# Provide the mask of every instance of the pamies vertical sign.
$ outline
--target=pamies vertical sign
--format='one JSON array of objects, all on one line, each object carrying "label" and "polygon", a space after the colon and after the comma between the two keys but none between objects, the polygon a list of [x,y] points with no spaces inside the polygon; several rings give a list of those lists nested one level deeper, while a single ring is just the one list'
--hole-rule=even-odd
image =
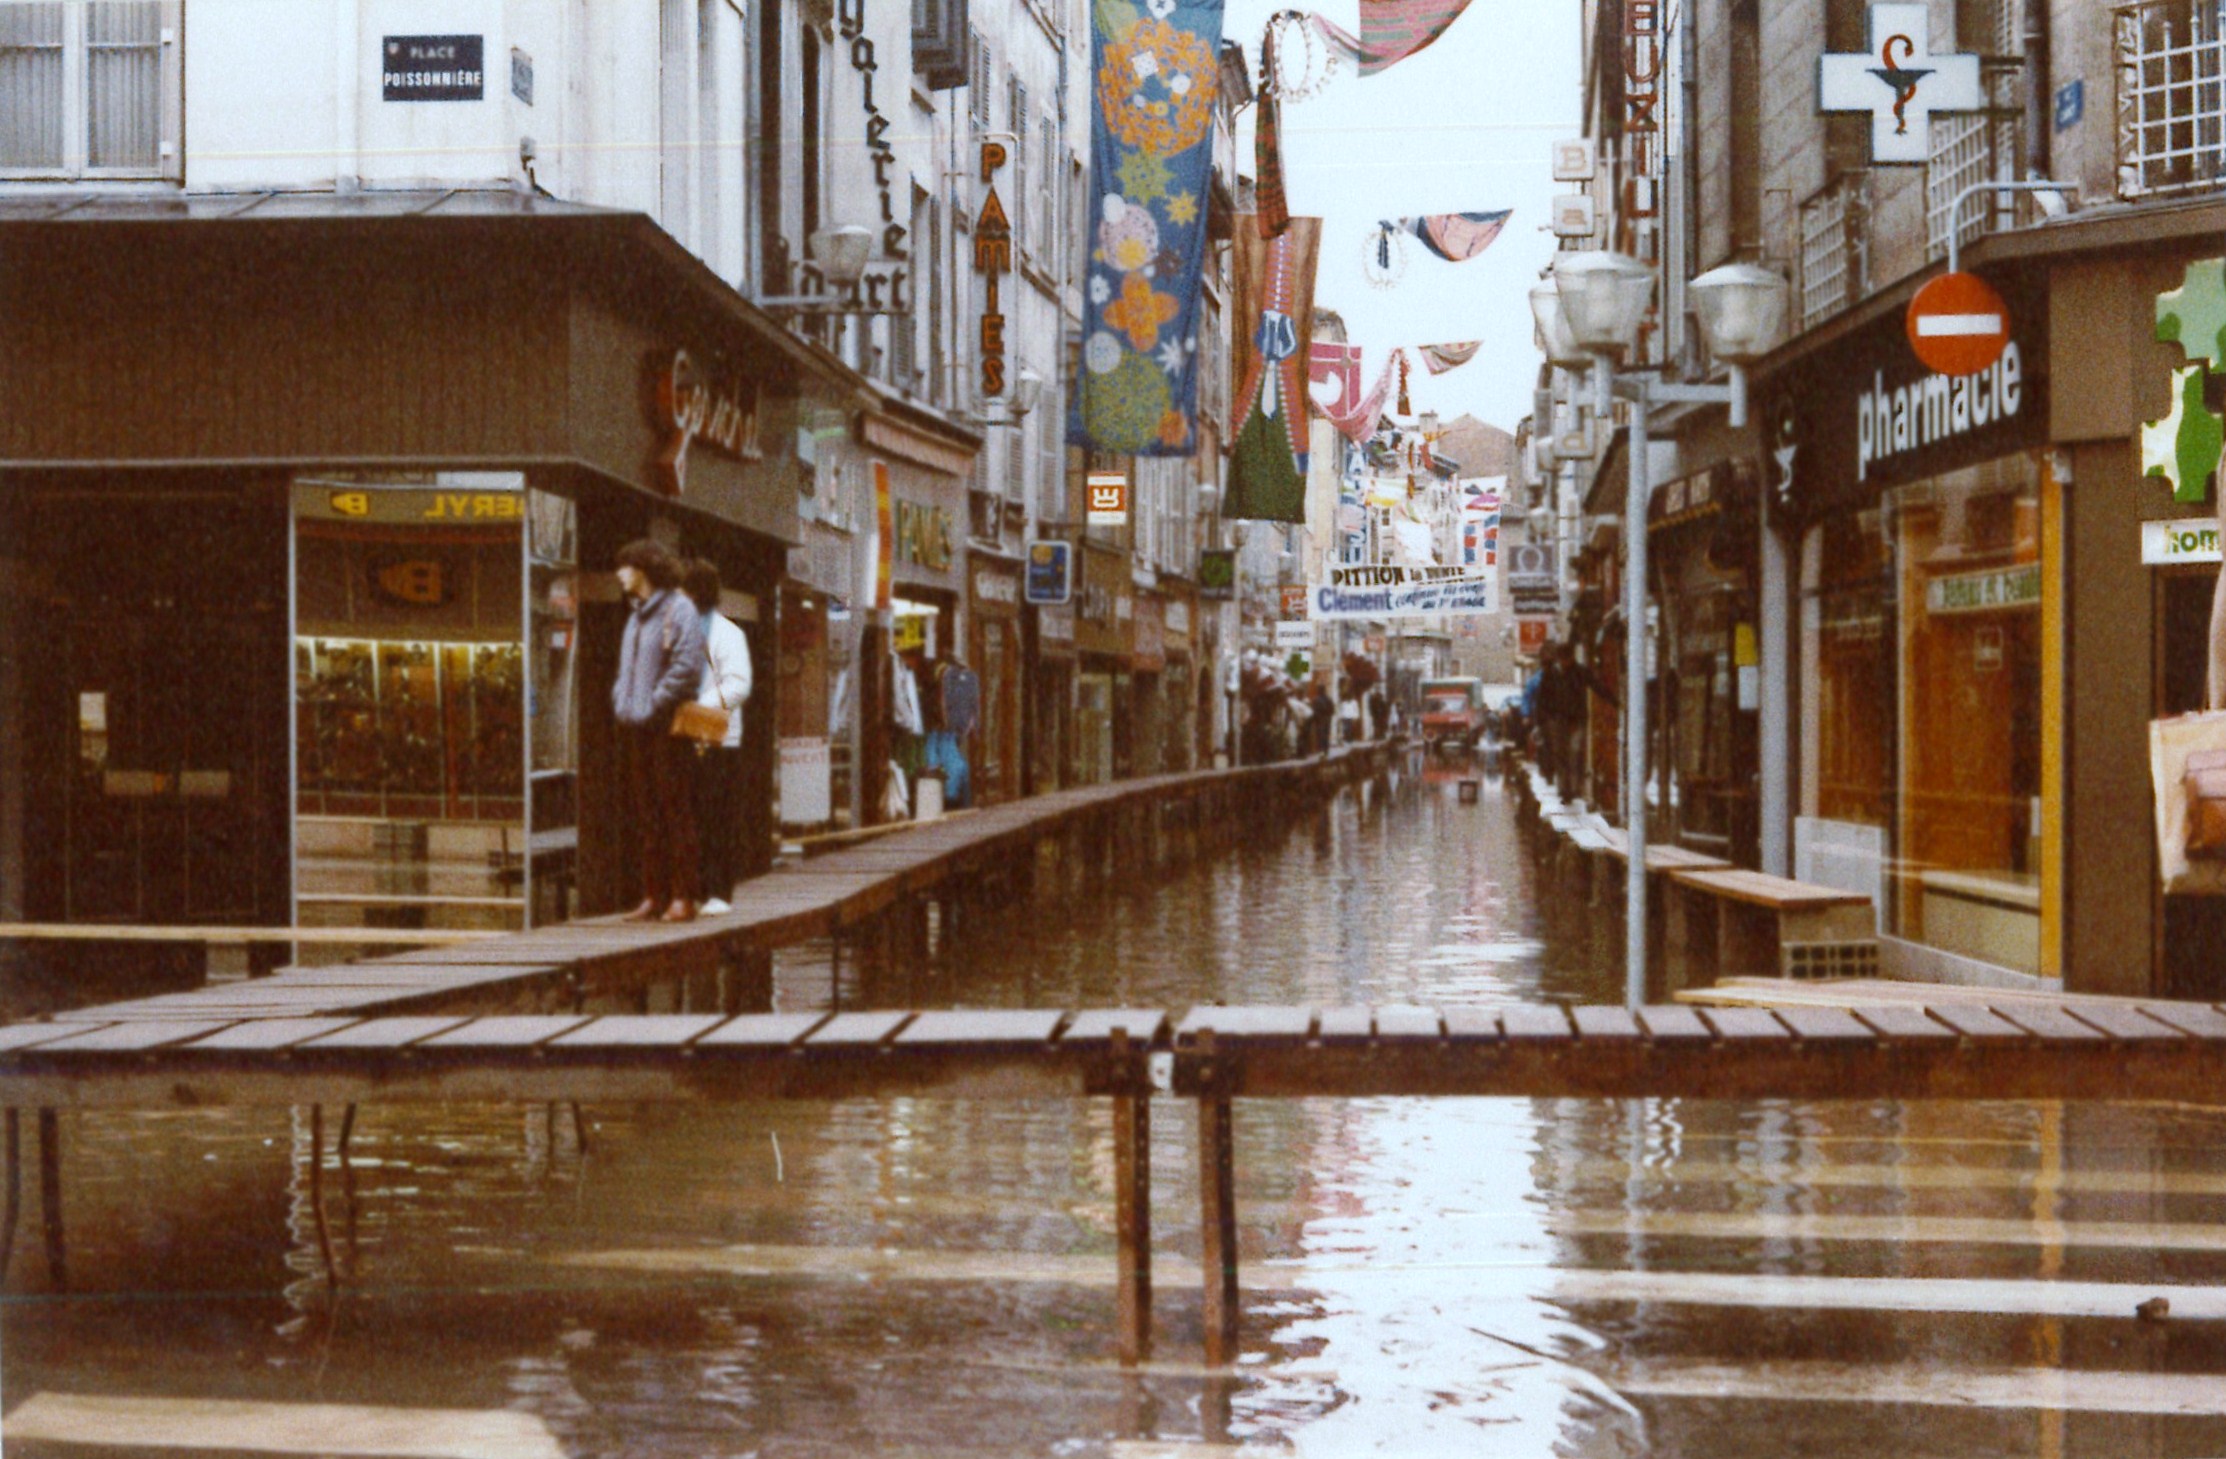
[{"label": "pamies vertical sign", "polygon": [[1001,396],[1005,383],[1005,352],[999,278],[1011,269],[1011,225],[993,183],[994,174],[1008,159],[1007,149],[999,142],[985,142],[981,149],[981,177],[986,190],[974,228],[974,268],[985,277],[983,312],[979,326],[980,388],[984,396]]}]

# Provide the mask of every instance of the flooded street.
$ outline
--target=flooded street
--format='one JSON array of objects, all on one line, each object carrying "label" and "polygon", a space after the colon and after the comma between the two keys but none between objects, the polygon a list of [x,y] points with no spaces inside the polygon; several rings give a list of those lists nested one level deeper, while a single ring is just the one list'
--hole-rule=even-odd
[{"label": "flooded street", "polygon": [[[0,1431],[13,1455],[147,1452],[90,1442],[92,1398],[226,1400],[195,1418],[237,1451],[607,1456],[1166,1455],[1207,1443],[1307,1455],[2016,1455],[2175,1459],[2226,1454],[2226,1109],[2156,1106],[1419,1099],[1239,1103],[1237,1176],[1244,1270],[1243,1357],[1234,1378],[1202,1369],[1195,1117],[1188,1100],[1154,1101],[1155,1360],[1133,1373],[1114,1362],[1113,1141],[1107,1102],[884,1101],[588,1109],[585,1148],[564,1111],[365,1107],[348,1182],[327,1174],[344,1287],[329,1298],[308,1210],[306,1110],[64,1116],[72,1295],[48,1296],[33,1214],[19,1238],[0,1328]],[[1620,997],[1611,918],[1542,889],[1500,784],[1463,806],[1450,780],[1350,791],[1316,817],[1124,895],[1006,910],[930,970],[843,969],[843,1007],[1170,1006],[1199,1002],[1470,1005]],[[352,1405],[408,1431],[386,1448],[341,1423],[286,1438],[267,1405]],[[780,963],[777,1008],[826,1007],[831,969],[825,948]],[[2135,1306],[2170,1288],[2170,1315],[2141,1321]]]}]

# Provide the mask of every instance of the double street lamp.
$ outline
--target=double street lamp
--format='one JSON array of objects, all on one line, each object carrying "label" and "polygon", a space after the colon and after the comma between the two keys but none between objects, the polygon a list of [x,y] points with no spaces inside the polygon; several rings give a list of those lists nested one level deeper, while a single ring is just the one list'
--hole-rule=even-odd
[{"label": "double street lamp", "polygon": [[1624,603],[1626,658],[1621,794],[1627,837],[1626,1003],[1634,1008],[1645,1002],[1647,957],[1646,858],[1647,636],[1645,630],[1648,508],[1653,486],[1648,440],[1649,410],[1658,403],[1724,404],[1733,429],[1746,425],[1747,392],[1744,366],[1774,346],[1782,325],[1789,287],[1783,277],[1749,263],[1727,264],[1690,281],[1686,288],[1714,358],[1730,366],[1727,384],[1692,384],[1658,379],[1659,365],[1636,365],[1619,373],[1617,363],[1635,346],[1653,295],[1654,270],[1633,257],[1603,250],[1557,253],[1550,277],[1530,290],[1534,316],[1546,354],[1557,366],[1592,370],[1595,411],[1604,419],[1617,395],[1628,401]]}]

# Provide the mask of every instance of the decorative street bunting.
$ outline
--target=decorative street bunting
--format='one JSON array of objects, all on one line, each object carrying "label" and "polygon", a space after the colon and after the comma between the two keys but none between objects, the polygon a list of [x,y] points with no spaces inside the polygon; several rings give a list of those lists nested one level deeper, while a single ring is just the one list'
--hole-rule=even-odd
[{"label": "decorative street bunting", "polygon": [[1231,435],[1234,443],[1224,515],[1232,518],[1303,521],[1309,438],[1306,383],[1320,219],[1295,217],[1281,235],[1267,241],[1240,220],[1233,245],[1233,376],[1239,383]]},{"label": "decorative street bunting", "polygon": [[1074,445],[1131,456],[1189,456],[1196,450],[1195,413],[1199,302],[1222,16],[1222,0],[1097,0],[1093,6],[1092,251],[1085,285],[1082,377],[1072,395],[1066,438]]},{"label": "decorative street bunting", "polygon": [[2180,287],[2157,296],[2155,335],[2162,342],[2178,342],[2191,365],[2172,373],[2171,407],[2163,418],[2144,424],[2139,435],[2144,476],[2158,476],[2172,485],[2176,501],[2197,503],[2204,499],[2206,482],[2218,470],[2226,443],[2226,422],[2206,406],[2207,364],[2226,361],[2226,259],[2210,259],[2188,264]]},{"label": "decorative street bunting", "polygon": [[1872,113],[1872,161],[1881,164],[1925,164],[1930,158],[1930,117],[1935,113],[1978,111],[1986,105],[1977,54],[1932,55],[1929,50],[1929,7],[1922,3],[1873,3],[1868,12],[1869,51],[1862,54],[1824,54],[1819,61],[1819,109],[1826,112],[1865,111]]},{"label": "decorative street bunting", "polygon": [[1456,368],[1470,361],[1481,348],[1481,340],[1420,346],[1419,351],[1430,375],[1438,375]]},{"label": "decorative street bunting", "polygon": [[1356,64],[1361,77],[1373,75],[1429,46],[1458,18],[1470,0],[1363,0],[1360,6],[1361,32],[1358,38],[1319,15],[1313,16],[1314,25],[1334,51]]},{"label": "decorative street bunting", "polygon": [[1497,238],[1511,216],[1512,209],[1494,211],[1450,213],[1402,219],[1401,224],[1408,227],[1440,258],[1454,263],[1477,257]]},{"label": "decorative street bunting", "polygon": [[1361,347],[1345,345],[1322,345],[1310,359],[1309,380],[1319,383],[1329,379],[1338,379],[1342,391],[1335,403],[1326,402],[1316,394],[1317,409],[1347,438],[1363,445],[1373,436],[1393,385],[1400,352],[1394,351],[1386,361],[1378,381],[1366,395],[1355,398],[1344,385],[1358,386]]}]

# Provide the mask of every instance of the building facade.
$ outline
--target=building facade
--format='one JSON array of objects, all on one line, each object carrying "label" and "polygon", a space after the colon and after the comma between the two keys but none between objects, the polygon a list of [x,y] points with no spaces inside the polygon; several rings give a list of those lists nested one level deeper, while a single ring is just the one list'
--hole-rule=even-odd
[{"label": "building facade", "polygon": [[[2141,430],[2166,416],[2182,349],[2156,340],[2157,300],[2226,251],[2216,14],[2180,0],[2100,6],[2044,0],[1933,0],[1929,49],[1978,55],[1985,110],[1932,115],[1925,159],[1913,166],[1874,162],[1868,115],[1823,115],[1814,104],[1820,56],[1866,50],[1867,6],[1692,0],[1667,7],[1591,6],[1587,117],[1602,165],[1591,186],[1603,226],[1591,241],[1658,262],[1663,283],[1650,356],[1691,377],[1709,369],[1683,313],[1679,281],[1734,259],[1765,264],[1792,283],[1788,340],[1754,367],[1752,425],[1735,433],[1717,408],[1659,417],[1653,506],[1656,815],[1695,845],[1874,896],[1887,966],[1919,977],[2041,981],[2086,991],[2215,995],[2226,926],[2215,899],[2160,894],[2149,783],[2147,722],[2200,704],[2214,566],[2143,552],[2167,522],[2212,515],[2208,497],[2142,476]],[[1929,372],[1910,352],[1903,318],[1918,286],[1944,268],[1951,239],[2008,304],[2008,346],[1988,370],[1958,378]],[[1592,508],[1620,516],[1623,461],[1602,442]],[[1776,665],[1789,685],[1789,712],[1774,726],[1759,688]],[[2060,193],[1997,195],[1986,182],[2060,180]]]}]

